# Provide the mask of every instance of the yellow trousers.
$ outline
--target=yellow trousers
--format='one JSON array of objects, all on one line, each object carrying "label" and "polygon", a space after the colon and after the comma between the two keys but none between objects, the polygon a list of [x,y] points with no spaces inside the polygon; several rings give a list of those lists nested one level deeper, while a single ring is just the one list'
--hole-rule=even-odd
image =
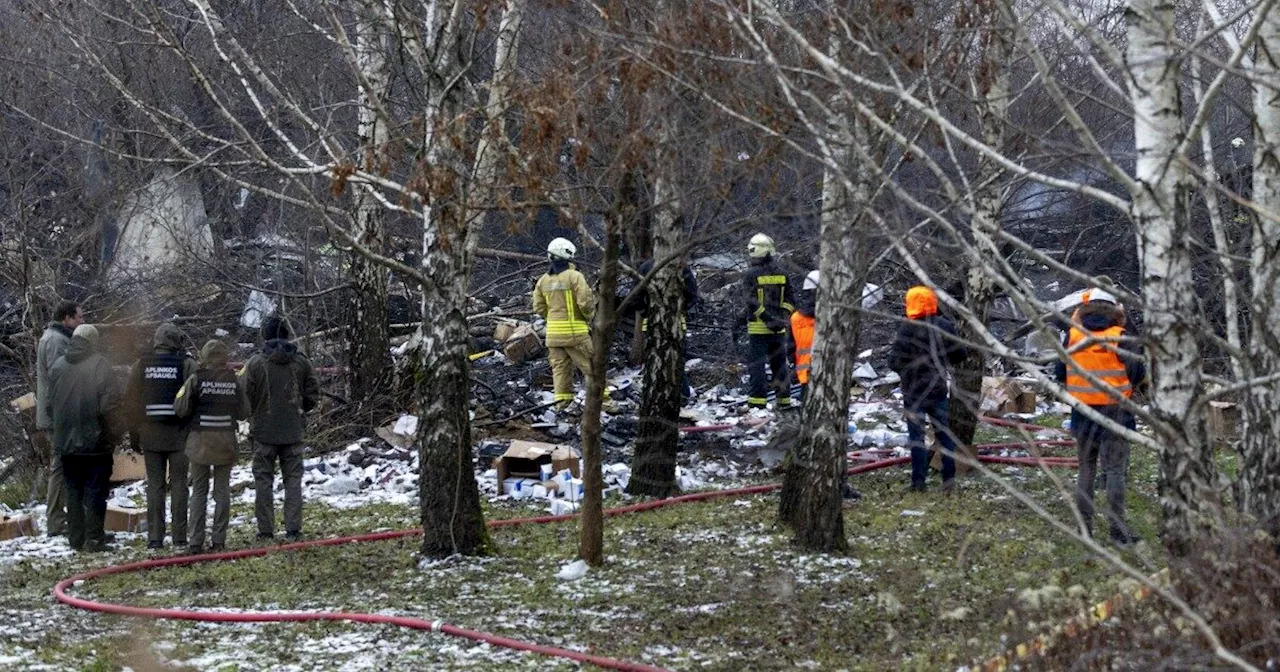
[{"label": "yellow trousers", "polygon": [[556,345],[548,345],[549,360],[552,371],[555,399],[558,404],[565,404],[575,399],[574,386],[574,369],[581,371],[585,379],[588,375],[593,348],[590,335],[579,335],[567,337],[561,336],[555,340]]}]

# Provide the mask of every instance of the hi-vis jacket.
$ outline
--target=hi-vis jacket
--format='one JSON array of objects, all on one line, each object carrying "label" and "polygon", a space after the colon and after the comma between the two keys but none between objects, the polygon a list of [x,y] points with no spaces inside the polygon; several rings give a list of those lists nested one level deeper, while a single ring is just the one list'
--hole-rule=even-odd
[{"label": "hi-vis jacket", "polygon": [[816,318],[812,315],[807,315],[798,310],[791,315],[791,331],[795,344],[795,371],[797,380],[802,386],[809,383]]},{"label": "hi-vis jacket", "polygon": [[[1066,381],[1067,391],[1082,403],[1092,406],[1101,406],[1119,403],[1118,395],[1128,398],[1132,395],[1132,387],[1125,366],[1116,349],[1125,332],[1122,326],[1114,326],[1098,331],[1086,332],[1074,327],[1069,330],[1067,347],[1073,363],[1067,370]],[[1088,380],[1082,372],[1088,372],[1111,390],[1098,386]]]},{"label": "hi-vis jacket", "polygon": [[534,312],[546,319],[546,346],[551,347],[571,347],[582,337],[589,334],[589,323],[594,313],[596,298],[583,275],[571,266],[566,271],[544,274],[535,285],[532,298]]},{"label": "hi-vis jacket", "polygon": [[771,256],[760,260],[753,260],[753,264],[744,274],[742,279],[744,295],[743,317],[746,322],[748,335],[762,335],[785,334],[790,316],[794,308],[786,274],[778,267]]}]

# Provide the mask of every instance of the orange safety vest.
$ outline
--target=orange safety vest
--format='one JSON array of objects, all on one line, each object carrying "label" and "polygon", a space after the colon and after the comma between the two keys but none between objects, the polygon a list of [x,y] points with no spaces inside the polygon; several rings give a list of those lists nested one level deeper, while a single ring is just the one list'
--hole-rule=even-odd
[{"label": "orange safety vest", "polygon": [[[1112,405],[1118,403],[1116,393],[1128,399],[1132,393],[1132,386],[1116,347],[1126,331],[1120,325],[1095,332],[1084,332],[1074,327],[1070,329],[1068,340],[1068,351],[1072,360],[1068,368],[1066,383],[1067,391],[1080,402],[1092,406]],[[1082,375],[1080,371],[1086,371],[1112,390],[1099,388]],[[1083,343],[1087,338],[1091,340],[1087,343]]]},{"label": "orange safety vest", "polygon": [[792,314],[790,319],[792,332],[796,346],[795,369],[798,382],[802,385],[807,385],[810,378],[810,368],[816,321],[814,317],[808,317],[797,311]]}]

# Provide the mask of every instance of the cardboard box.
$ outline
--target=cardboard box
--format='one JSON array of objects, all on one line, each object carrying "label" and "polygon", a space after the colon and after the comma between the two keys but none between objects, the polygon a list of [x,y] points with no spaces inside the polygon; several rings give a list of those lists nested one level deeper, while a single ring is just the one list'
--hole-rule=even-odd
[{"label": "cardboard box", "polygon": [[34,536],[36,532],[34,520],[30,515],[16,515],[14,516],[4,515],[0,517],[0,541],[8,540],[23,536]]},{"label": "cardboard box", "polygon": [[1239,439],[1241,435],[1242,415],[1240,407],[1235,403],[1220,401],[1210,401],[1207,416],[1207,428],[1211,442],[1223,442]]},{"label": "cardboard box", "polygon": [[493,334],[493,339],[498,343],[505,343],[514,333],[518,327],[519,323],[508,320],[498,320]]},{"label": "cardboard box", "polygon": [[569,469],[574,477],[580,476],[578,452],[570,446],[515,440],[503,455],[494,460],[493,466],[496,470],[498,482],[505,483],[507,479],[513,477],[528,478],[538,481],[542,480],[542,465],[547,464],[551,465],[554,473]]},{"label": "cardboard box", "polygon": [[512,364],[519,364],[541,355],[544,349],[542,340],[534,329],[532,325],[525,323],[521,323],[508,338],[503,341],[503,353]]},{"label": "cardboard box", "polygon": [[111,482],[122,482],[142,480],[146,477],[145,461],[140,453],[128,452],[117,452],[114,456],[111,478]]},{"label": "cardboard box", "polygon": [[982,398],[979,409],[984,413],[1000,415],[1007,414],[1027,414],[1034,413],[1036,409],[1036,394],[1032,382],[1012,378],[984,376],[982,382]]},{"label": "cardboard box", "polygon": [[104,529],[108,531],[123,532],[139,532],[145,527],[147,510],[143,508],[125,508],[108,505],[104,521]]}]

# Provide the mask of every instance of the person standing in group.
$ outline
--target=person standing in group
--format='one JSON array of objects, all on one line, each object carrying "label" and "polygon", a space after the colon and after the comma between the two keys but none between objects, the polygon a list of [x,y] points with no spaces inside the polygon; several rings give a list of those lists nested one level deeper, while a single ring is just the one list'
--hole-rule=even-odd
[{"label": "person standing in group", "polygon": [[45,455],[49,468],[49,475],[47,483],[46,531],[49,536],[58,536],[66,533],[66,503],[63,485],[62,463],[58,451],[54,450],[48,433],[52,426],[52,419],[47,409],[49,390],[49,372],[56,361],[65,354],[75,329],[84,323],[83,312],[77,304],[72,302],[63,302],[57,306],[52,320],[46,327],[38,343],[36,369],[36,432],[33,438],[35,444]]},{"label": "person standing in group", "polygon": [[808,384],[811,376],[811,365],[816,322],[816,300],[820,277],[820,270],[813,270],[807,274],[790,320],[794,349],[795,374],[799,387],[801,401],[805,398]]},{"label": "person standing in group", "polygon": [[212,477],[215,508],[211,533],[211,552],[225,551],[230,509],[230,475],[237,456],[237,422],[250,416],[247,399],[239,379],[228,365],[228,348],[223,342],[215,339],[206,342],[200,353],[200,365],[195,374],[187,378],[175,401],[175,409],[181,417],[191,418],[186,444],[186,451],[190,466],[191,495],[187,527],[190,534],[188,552],[194,554],[203,552],[206,535],[207,503]]},{"label": "person standing in group", "polygon": [[[776,249],[774,240],[760,232],[751,238],[747,250],[752,263],[742,278],[743,305],[739,323],[745,323],[745,330],[749,344],[748,363],[749,375],[748,408],[763,409],[767,407],[770,385],[775,390],[777,408],[791,407],[790,371],[787,329],[794,308],[787,276],[778,266],[774,259]],[[766,371],[773,373],[771,381]]]},{"label": "person standing in group", "polygon": [[75,329],[64,354],[52,366],[48,374],[47,395],[43,410],[50,419],[53,445],[61,461],[67,508],[66,533],[71,548],[76,551],[99,552],[111,550],[103,527],[113,462],[112,453],[116,441],[122,434],[123,424],[118,416],[120,397],[112,369],[106,358],[97,353],[98,332],[92,325],[82,324]]},{"label": "person standing in group", "polygon": [[[1055,371],[1056,377],[1074,398],[1105,418],[1131,430],[1136,427],[1134,415],[1124,404],[1138,386],[1145,384],[1146,372],[1140,349],[1131,339],[1136,336],[1125,329],[1126,317],[1114,295],[1095,287],[1088,292],[1088,300],[1075,313],[1064,343],[1070,361],[1058,361]],[[1096,470],[1101,459],[1108,504],[1107,518],[1110,525],[1110,539],[1119,546],[1128,546],[1138,541],[1125,521],[1125,493],[1130,454],[1130,446],[1125,438],[1074,408],[1071,417],[1071,431],[1077,443],[1079,458],[1076,504],[1088,532],[1092,536],[1095,512],[1094,499]],[[1099,382],[1092,382],[1086,375],[1091,376]]]},{"label": "person standing in group", "polygon": [[954,486],[956,444],[949,428],[949,397],[948,364],[957,363],[965,357],[967,351],[958,339],[952,321],[938,314],[938,300],[934,291],[925,286],[914,286],[907,292],[905,302],[906,320],[901,324],[888,356],[888,366],[900,376],[912,463],[911,490],[922,491],[926,489],[929,459],[924,441],[927,422],[931,422],[942,451],[942,467],[943,491],[950,491]]},{"label": "person standing in group", "polygon": [[146,481],[148,548],[154,550],[163,549],[166,530],[166,489],[171,501],[173,546],[180,549],[187,546],[188,464],[185,452],[186,420],[177,415],[174,406],[176,396],[184,381],[196,372],[196,361],[187,355],[183,347],[184,336],[180,329],[167,321],[159,325],[154,334],[152,352],[140,358],[131,371],[126,396],[138,425],[137,429],[146,467]]},{"label": "person standing in group", "polygon": [[596,299],[584,276],[576,270],[572,262],[576,255],[576,247],[565,238],[555,238],[548,245],[549,271],[538,279],[532,291],[533,311],[546,320],[545,342],[553,375],[554,399],[558,408],[566,409],[574,399],[574,369],[579,370],[585,378],[590,375],[590,362],[593,351],[589,323],[595,311]]},{"label": "person standing in group", "polygon": [[285,492],[283,512],[286,540],[295,541],[301,537],[302,516],[303,434],[306,414],[319,403],[319,384],[311,364],[292,341],[291,329],[284,319],[272,316],[264,321],[262,331],[264,340],[262,348],[247,361],[240,373],[251,414],[250,433],[254,446],[252,470],[254,478],[257,540],[273,540],[275,531],[274,486],[276,462],[279,462]]}]

